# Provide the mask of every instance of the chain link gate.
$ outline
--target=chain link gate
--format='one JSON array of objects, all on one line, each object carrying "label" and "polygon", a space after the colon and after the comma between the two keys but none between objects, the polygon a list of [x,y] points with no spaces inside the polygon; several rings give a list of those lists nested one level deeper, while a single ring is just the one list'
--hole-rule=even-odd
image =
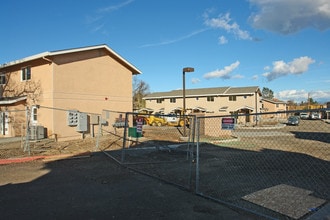
[{"label": "chain link gate", "polygon": [[[192,115],[187,118],[187,124],[190,125],[186,127],[187,137],[183,136],[184,132],[184,128],[179,123],[175,124],[169,124],[165,118],[169,115],[161,115],[163,116],[149,114],[125,113],[125,125],[123,133],[123,144],[122,149],[115,151],[109,151],[105,153],[119,163],[133,170],[162,180],[168,183],[187,189],[192,189],[195,171],[193,162],[194,140],[195,135],[194,131],[196,121]],[[173,121],[180,122],[180,116],[175,116],[171,115]],[[149,120],[154,120],[156,116],[157,123]]]},{"label": "chain link gate", "polygon": [[[329,210],[330,190],[330,127],[329,120],[300,120],[299,126],[290,126],[286,120],[278,121],[271,125],[267,124],[262,113],[253,118],[259,118],[258,124],[250,127],[236,124],[232,129],[225,129],[224,122],[234,116],[230,115],[224,116],[197,117],[197,140],[196,193],[219,202],[269,218],[282,219],[304,219],[318,210]],[[240,118],[249,117],[253,115],[237,115],[235,119],[237,122]],[[286,112],[287,115],[293,115],[297,112]]]}]

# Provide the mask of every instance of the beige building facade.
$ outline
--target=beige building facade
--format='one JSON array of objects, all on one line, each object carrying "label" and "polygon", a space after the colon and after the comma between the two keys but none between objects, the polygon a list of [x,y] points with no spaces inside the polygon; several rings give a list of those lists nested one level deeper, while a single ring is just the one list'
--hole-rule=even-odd
[{"label": "beige building facade", "polygon": [[[93,46],[56,51],[46,52],[15,61],[0,65],[0,74],[1,94],[0,98],[1,118],[1,136],[9,137],[23,135],[21,127],[24,127],[24,123],[32,125],[41,126],[45,127],[47,131],[47,136],[55,135],[59,138],[73,138],[81,135],[74,126],[68,126],[68,110],[72,110],[86,113],[89,117],[88,122],[95,121],[94,114],[102,117],[104,110],[110,110],[105,119],[111,121],[120,114],[115,112],[132,112],[132,76],[142,72],[106,45]],[[85,133],[90,133],[90,127],[88,123],[88,128]]]},{"label": "beige building facade", "polygon": [[[286,102],[276,99],[262,99],[262,105],[261,112],[263,113],[267,113],[262,117],[267,118],[285,118],[288,116],[283,112],[287,111],[287,106]],[[273,113],[271,112],[280,112],[278,113]],[[267,114],[268,113],[270,114]]]},{"label": "beige building facade", "polygon": [[[213,88],[191,89],[185,90],[186,106],[187,114],[192,113],[208,113],[212,115],[230,115],[260,113],[261,106],[261,92],[258,86],[252,86],[250,87],[219,87]],[[146,108],[151,109],[155,112],[167,114],[183,108],[183,90],[174,90],[169,92],[157,92],[149,94],[144,98],[146,102]],[[253,116],[247,116],[243,119],[237,123],[250,123],[254,120]]]}]

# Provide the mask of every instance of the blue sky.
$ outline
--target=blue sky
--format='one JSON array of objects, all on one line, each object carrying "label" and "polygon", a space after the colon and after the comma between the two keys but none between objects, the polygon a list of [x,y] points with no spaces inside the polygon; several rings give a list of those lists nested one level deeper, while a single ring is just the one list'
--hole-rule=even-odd
[{"label": "blue sky", "polygon": [[193,67],[196,71],[186,74],[186,89],[230,86],[235,87],[252,86],[267,87],[274,91],[276,98],[283,100],[306,101],[308,96],[319,102],[330,101],[330,0],[324,0],[193,0],[71,0],[3,0],[1,4],[0,23],[2,30],[0,38],[0,64],[12,61],[43,52],[102,44],[106,44],[143,72],[137,78],[149,84],[151,92],[169,91],[182,88],[182,68]]}]

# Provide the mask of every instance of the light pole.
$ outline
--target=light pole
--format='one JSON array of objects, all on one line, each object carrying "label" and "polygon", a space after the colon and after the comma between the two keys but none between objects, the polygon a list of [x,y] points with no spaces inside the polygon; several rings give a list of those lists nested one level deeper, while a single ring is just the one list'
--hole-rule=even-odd
[{"label": "light pole", "polygon": [[194,72],[194,68],[190,67],[187,67],[183,68],[183,115],[184,125],[183,136],[186,137],[186,120],[185,116],[186,108],[186,102],[185,98],[186,100],[185,93],[185,73],[188,72]]}]

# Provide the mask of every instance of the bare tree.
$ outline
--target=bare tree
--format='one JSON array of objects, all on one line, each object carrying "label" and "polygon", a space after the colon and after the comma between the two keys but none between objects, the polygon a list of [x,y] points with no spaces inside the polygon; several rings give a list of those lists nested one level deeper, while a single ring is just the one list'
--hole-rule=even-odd
[{"label": "bare tree", "polygon": [[141,80],[138,80],[135,76],[133,79],[133,109],[139,109],[145,107],[145,100],[143,100],[143,97],[150,93],[149,90],[149,85],[145,82]]},{"label": "bare tree", "polygon": [[39,100],[42,91],[41,89],[41,85],[40,81],[33,81],[17,82],[11,79],[11,74],[7,74],[6,77],[5,84],[1,85],[0,88],[0,98],[4,99],[14,97],[27,96],[28,104],[36,104]]},{"label": "bare tree", "polygon": [[[6,74],[5,78],[2,78],[2,83],[5,83],[0,86],[0,99],[4,100],[26,96],[26,104],[29,105],[37,104],[40,98],[41,93],[42,93],[40,81],[36,81],[30,80],[22,82],[13,80],[11,74]],[[22,135],[22,129],[21,124],[25,122],[26,118],[25,119],[25,114],[10,114],[5,117],[9,117],[9,123],[13,123],[11,125],[15,135]],[[6,105],[0,107],[0,112],[2,113],[0,121],[4,121],[4,112],[8,110]]]}]

